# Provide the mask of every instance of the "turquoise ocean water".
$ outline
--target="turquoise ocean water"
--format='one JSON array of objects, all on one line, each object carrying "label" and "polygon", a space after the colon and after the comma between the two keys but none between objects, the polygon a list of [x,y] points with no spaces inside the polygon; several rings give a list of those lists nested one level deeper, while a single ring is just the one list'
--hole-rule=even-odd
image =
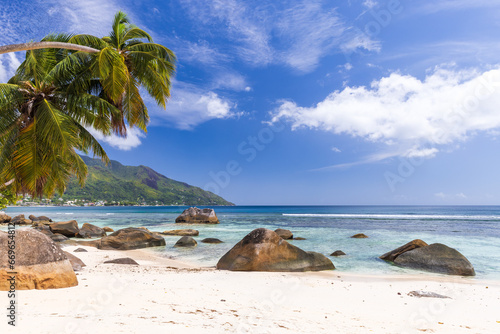
[{"label": "turquoise ocean water", "polygon": [[[173,236],[165,236],[167,246],[149,250],[161,255],[206,266],[215,266],[219,258],[254,228],[263,227],[271,229],[282,228],[290,229],[296,237],[303,237],[307,240],[289,242],[307,251],[315,251],[328,255],[336,250],[343,250],[348,256],[336,258],[330,257],[338,270],[347,272],[373,274],[414,274],[418,272],[390,265],[378,259],[380,255],[416,238],[422,239],[428,243],[443,243],[458,250],[470,260],[476,269],[476,279],[500,279],[500,206],[248,206],[214,207],[221,223],[217,225],[187,225],[175,224],[175,218],[187,207],[175,206],[159,207],[14,207],[3,210],[12,216],[22,213],[48,216],[55,221],[77,220],[80,226],[87,222],[103,227],[108,226],[114,229],[143,226],[153,231],[160,231],[184,228],[194,228],[200,231],[198,247],[191,249],[179,249],[172,247],[179,237]],[[222,239],[225,243],[214,245],[200,243],[201,239],[211,237]],[[370,237],[367,239],[353,239],[349,236],[362,232]]]}]

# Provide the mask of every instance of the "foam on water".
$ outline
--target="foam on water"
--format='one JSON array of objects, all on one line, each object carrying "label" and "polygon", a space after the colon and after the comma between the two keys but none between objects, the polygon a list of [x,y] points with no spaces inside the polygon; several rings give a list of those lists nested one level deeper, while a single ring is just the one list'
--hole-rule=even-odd
[{"label": "foam on water", "polygon": [[467,216],[463,215],[417,215],[419,214],[412,215],[390,214],[325,214],[311,213],[307,214],[303,213],[299,214],[293,214],[282,213],[283,216],[296,217],[321,217],[344,218],[352,218],[381,219],[403,219],[408,220],[421,219],[444,220],[489,220],[500,221],[500,216],[490,215],[486,216],[478,215]]}]

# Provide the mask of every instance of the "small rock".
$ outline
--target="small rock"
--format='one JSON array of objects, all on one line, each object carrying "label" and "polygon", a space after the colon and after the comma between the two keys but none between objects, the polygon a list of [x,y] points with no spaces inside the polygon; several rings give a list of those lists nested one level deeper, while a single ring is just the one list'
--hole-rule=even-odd
[{"label": "small rock", "polygon": [[351,236],[351,238],[367,238],[369,237],[364,234],[360,233],[358,234],[354,234],[356,235]]},{"label": "small rock", "polygon": [[198,230],[190,229],[181,229],[177,230],[169,230],[167,231],[161,232],[159,233],[163,235],[180,236],[197,236],[199,235],[199,231]]},{"label": "small rock", "polygon": [[282,239],[286,240],[293,239],[293,233],[289,230],[277,228],[274,232],[278,234]]},{"label": "small rock", "polygon": [[112,228],[108,227],[103,227],[103,230],[106,232],[114,232],[114,230]]},{"label": "small rock", "polygon": [[74,271],[78,271],[82,270],[82,268],[86,266],[84,262],[79,258],[68,252],[64,251],[63,251],[66,256],[70,262]]},{"label": "small rock", "polygon": [[201,242],[206,243],[213,244],[217,244],[222,243],[224,242],[216,238],[206,238],[202,240],[201,241]]},{"label": "small rock", "polygon": [[423,291],[419,290],[421,291],[412,291],[408,293],[408,296],[416,297],[420,298],[424,297],[429,298],[447,298],[451,299],[450,297],[442,295],[432,292]]},{"label": "small rock", "polygon": [[343,251],[339,250],[336,251],[329,255],[332,256],[342,256],[346,255]]},{"label": "small rock", "polygon": [[74,252],[89,252],[85,249],[81,248],[78,248],[73,251]]},{"label": "small rock", "polygon": [[63,242],[69,239],[69,238],[59,233],[56,233],[50,236],[50,238],[55,242]]},{"label": "small rock", "polygon": [[184,236],[178,240],[174,246],[175,247],[193,247],[197,246],[197,244],[196,240],[191,237],[187,236]]},{"label": "small rock", "polygon": [[306,240],[306,238],[300,237],[294,237],[293,240]]},{"label": "small rock", "polygon": [[121,258],[110,260],[103,262],[108,264],[110,263],[113,264],[120,264],[135,265],[139,265],[136,261],[132,259],[127,257],[128,258]]}]

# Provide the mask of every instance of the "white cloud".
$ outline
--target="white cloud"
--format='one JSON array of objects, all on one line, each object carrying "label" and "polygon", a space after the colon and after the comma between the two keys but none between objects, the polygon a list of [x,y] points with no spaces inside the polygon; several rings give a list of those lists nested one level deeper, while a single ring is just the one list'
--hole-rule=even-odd
[{"label": "white cloud", "polygon": [[381,43],[378,41],[371,38],[365,33],[359,29],[355,28],[349,30],[345,33],[343,37],[343,41],[340,45],[340,50],[344,53],[348,60],[350,55],[364,49],[368,51],[379,52],[381,49]]},{"label": "white cloud", "polygon": [[250,91],[246,89],[252,89],[248,85],[246,81],[245,77],[238,73],[232,72],[222,72],[217,75],[213,82],[212,89],[220,89],[220,88],[233,90],[236,91]]},{"label": "white cloud", "polygon": [[18,59],[17,56],[13,53],[7,53],[9,54],[4,54],[0,55],[0,82],[4,83],[8,81],[15,73],[16,69],[18,68],[21,63]]},{"label": "white cloud", "polygon": [[372,0],[365,0],[363,3],[364,6],[370,9],[374,8],[378,3],[376,2],[378,1]]},{"label": "white cloud", "polygon": [[434,196],[441,199],[447,199],[445,200],[454,199],[467,199],[468,197],[462,192],[454,194],[448,194],[441,192],[437,193],[435,193]]},{"label": "white cloud", "polygon": [[347,87],[340,91],[333,92],[323,101],[312,107],[301,107],[292,101],[281,101],[281,105],[272,113],[272,121],[287,120],[292,124],[292,128],[305,127],[363,138],[368,141],[382,143],[396,151],[397,155],[409,157],[431,157],[438,153],[440,146],[447,145],[462,141],[478,132],[487,132],[500,128],[500,114],[497,109],[500,104],[500,69],[494,69],[481,73],[474,70],[447,70],[439,68],[429,72],[423,81],[411,76],[395,73],[374,82],[368,87]]},{"label": "white cloud", "polygon": [[[241,115],[235,111],[236,105],[228,100],[211,91],[207,91],[185,83],[174,81],[172,89],[172,99],[168,102],[166,110],[161,109],[157,107],[149,107],[149,111],[152,119],[152,125],[158,125],[164,123],[172,124],[178,128],[189,130],[204,122],[215,119],[225,119]],[[149,101],[149,97],[145,98]]]},{"label": "white cloud", "polygon": [[109,136],[105,136],[101,133],[91,128],[87,129],[96,139],[102,143],[106,143],[115,148],[126,151],[130,150],[141,145],[141,138],[145,138],[145,134],[140,130],[134,127],[135,128],[128,128],[126,137],[121,137],[114,134]]},{"label": "white cloud", "polygon": [[342,151],[340,149],[336,147],[332,147],[331,150],[334,152],[339,153]]}]

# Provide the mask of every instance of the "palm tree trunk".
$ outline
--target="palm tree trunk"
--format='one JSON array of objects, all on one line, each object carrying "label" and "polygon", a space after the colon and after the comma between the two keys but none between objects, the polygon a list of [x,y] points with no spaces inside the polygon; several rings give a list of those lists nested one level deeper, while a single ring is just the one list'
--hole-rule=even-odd
[{"label": "palm tree trunk", "polygon": [[60,42],[30,42],[28,43],[15,44],[0,46],[0,54],[12,52],[31,50],[35,49],[52,48],[66,49],[85,52],[90,53],[96,53],[101,50],[96,49],[86,46],[76,44]]}]

